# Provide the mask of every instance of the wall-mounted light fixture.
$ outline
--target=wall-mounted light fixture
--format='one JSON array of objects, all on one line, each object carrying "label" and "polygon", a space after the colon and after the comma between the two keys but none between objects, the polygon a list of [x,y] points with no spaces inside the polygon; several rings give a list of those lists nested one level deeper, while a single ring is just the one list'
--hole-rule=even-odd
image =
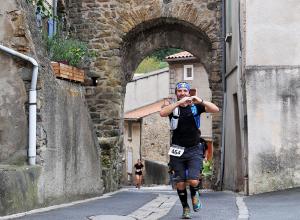
[{"label": "wall-mounted light fixture", "polygon": [[230,43],[232,40],[232,33],[227,33],[225,37],[225,41],[226,43]]}]

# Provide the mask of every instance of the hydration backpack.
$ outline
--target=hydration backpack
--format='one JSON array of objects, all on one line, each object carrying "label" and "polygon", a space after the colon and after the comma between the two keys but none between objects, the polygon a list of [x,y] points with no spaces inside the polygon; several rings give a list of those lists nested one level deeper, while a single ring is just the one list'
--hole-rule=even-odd
[{"label": "hydration backpack", "polygon": [[[179,107],[176,107],[173,111],[173,115],[170,122],[170,128],[171,130],[175,130],[177,128],[178,124],[179,116],[180,114]],[[196,124],[196,126],[199,130],[200,126],[200,115],[198,115],[198,112],[197,108],[193,103],[191,106],[191,110],[194,117],[194,120]]]}]

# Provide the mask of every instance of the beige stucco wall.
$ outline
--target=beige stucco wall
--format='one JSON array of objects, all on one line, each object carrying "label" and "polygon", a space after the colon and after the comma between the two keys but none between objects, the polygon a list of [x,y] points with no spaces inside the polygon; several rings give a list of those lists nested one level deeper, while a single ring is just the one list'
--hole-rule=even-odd
[{"label": "beige stucco wall", "polygon": [[300,65],[300,22],[299,24],[300,16],[300,0],[263,0],[265,1],[257,0],[248,0],[246,3],[247,10],[246,41],[246,59],[247,65]]},{"label": "beige stucco wall", "polygon": [[134,77],[132,81],[127,84],[126,89],[124,108],[125,112],[156,102],[164,98],[168,97],[169,93],[169,72],[168,68],[148,73],[144,75],[138,77]]},{"label": "beige stucco wall", "polygon": [[[131,172],[133,175],[134,177],[134,170],[135,172],[134,165],[140,157],[140,122],[133,122],[125,121],[124,124],[124,143],[125,153],[126,159],[125,157],[126,164],[126,169],[124,175],[125,179],[127,179],[128,163],[128,153],[129,151],[132,152],[132,167]],[[132,136],[131,141],[128,137],[128,123],[132,123]]]},{"label": "beige stucco wall", "polygon": [[299,76],[300,52],[300,23],[299,25],[300,16],[299,12],[300,4],[299,0],[283,0],[273,1],[269,0],[263,1],[254,0],[246,2],[246,41],[242,43],[246,44],[246,65],[245,69],[246,83],[246,92],[248,123],[249,193],[251,194],[300,186],[300,143],[299,136],[300,130],[299,126],[300,118],[299,110],[300,96],[300,80]]},{"label": "beige stucco wall", "polygon": [[299,136],[300,130],[299,124],[300,120],[300,115],[299,111],[300,105],[300,68],[295,67],[277,68],[270,67],[260,68],[247,69],[247,95],[248,119],[249,175],[249,193],[257,193],[269,191],[273,191],[300,186],[300,140]]}]

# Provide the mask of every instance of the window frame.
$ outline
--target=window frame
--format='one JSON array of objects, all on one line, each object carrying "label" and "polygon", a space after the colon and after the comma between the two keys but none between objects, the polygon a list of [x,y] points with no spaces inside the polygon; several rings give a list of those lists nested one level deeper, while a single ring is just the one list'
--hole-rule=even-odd
[{"label": "window frame", "polygon": [[[184,80],[193,80],[194,78],[194,67],[191,63],[190,65],[184,65]],[[191,68],[191,77],[188,77],[187,74],[187,69],[188,69]]]}]

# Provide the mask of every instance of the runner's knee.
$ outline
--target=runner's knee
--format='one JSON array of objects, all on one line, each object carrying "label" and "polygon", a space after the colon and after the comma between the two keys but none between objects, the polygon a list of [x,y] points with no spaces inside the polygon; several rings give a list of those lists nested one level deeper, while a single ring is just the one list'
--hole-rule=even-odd
[{"label": "runner's knee", "polygon": [[188,180],[189,184],[194,187],[198,186],[199,182],[198,180]]},{"label": "runner's knee", "polygon": [[186,188],[185,182],[179,182],[176,184],[177,188],[177,189],[181,190],[185,189],[185,186]]}]

